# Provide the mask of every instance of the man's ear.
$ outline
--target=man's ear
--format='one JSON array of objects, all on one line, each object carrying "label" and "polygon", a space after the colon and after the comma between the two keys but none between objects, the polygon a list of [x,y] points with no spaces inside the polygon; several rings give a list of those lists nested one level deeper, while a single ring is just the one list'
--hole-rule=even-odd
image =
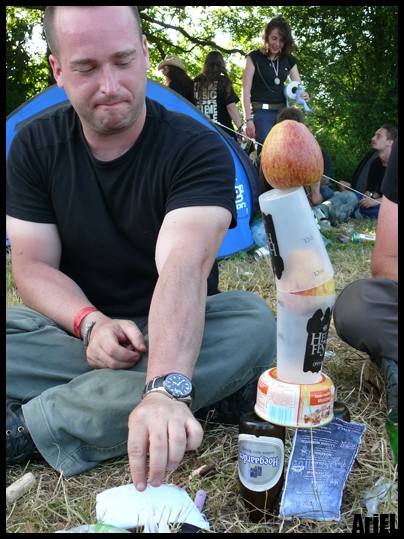
[{"label": "man's ear", "polygon": [[63,88],[63,79],[62,70],[58,61],[55,56],[51,54],[49,57],[49,61],[51,66],[54,78],[59,88]]}]

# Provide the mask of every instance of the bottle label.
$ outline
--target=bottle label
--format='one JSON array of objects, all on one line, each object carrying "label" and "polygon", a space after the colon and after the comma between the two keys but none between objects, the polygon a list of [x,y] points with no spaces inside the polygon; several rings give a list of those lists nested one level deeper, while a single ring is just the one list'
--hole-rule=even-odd
[{"label": "bottle label", "polygon": [[262,436],[260,438],[250,434],[240,434],[239,438],[238,451],[239,455],[238,459],[239,477],[242,484],[247,488],[256,492],[262,492],[274,487],[282,476],[284,464],[284,444],[282,440],[278,438]]},{"label": "bottle label", "polygon": [[376,235],[374,234],[364,234],[354,233],[352,237],[352,242],[354,243],[358,243],[360,242],[368,244],[372,244],[374,243],[376,239]]}]

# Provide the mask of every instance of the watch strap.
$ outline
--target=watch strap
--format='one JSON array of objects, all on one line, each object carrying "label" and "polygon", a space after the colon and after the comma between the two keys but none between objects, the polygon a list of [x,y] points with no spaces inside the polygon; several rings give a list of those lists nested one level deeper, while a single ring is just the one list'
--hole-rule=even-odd
[{"label": "watch strap", "polygon": [[194,387],[191,381],[189,380],[192,386],[192,390],[190,395],[184,397],[176,396],[167,391],[164,386],[164,382],[167,376],[174,373],[170,373],[162,376],[158,376],[149,381],[145,386],[142,393],[142,400],[147,394],[155,392],[161,393],[174,400],[186,403],[190,407],[193,401],[194,391],[195,393]]}]

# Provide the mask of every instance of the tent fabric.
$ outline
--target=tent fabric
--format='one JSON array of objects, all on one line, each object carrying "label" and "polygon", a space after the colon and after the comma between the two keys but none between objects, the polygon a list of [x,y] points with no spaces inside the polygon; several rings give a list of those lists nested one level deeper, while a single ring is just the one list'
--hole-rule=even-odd
[{"label": "tent fabric", "polygon": [[[254,167],[249,158],[239,145],[222,130],[207,119],[198,108],[193,105],[179,94],[158,82],[148,79],[146,93],[148,97],[157,101],[170,110],[187,114],[214,131],[218,132],[224,143],[228,148],[233,158],[236,172],[235,183],[237,215],[237,227],[229,229],[218,252],[218,259],[229,257],[241,251],[252,249],[254,242],[250,229],[251,220],[256,207],[254,205],[258,199],[258,178]],[[55,107],[60,106],[68,101],[65,91],[54,84],[28,100],[10,114],[6,119],[6,158],[12,140],[16,132],[29,121]],[[6,247],[10,246],[6,232]]]}]

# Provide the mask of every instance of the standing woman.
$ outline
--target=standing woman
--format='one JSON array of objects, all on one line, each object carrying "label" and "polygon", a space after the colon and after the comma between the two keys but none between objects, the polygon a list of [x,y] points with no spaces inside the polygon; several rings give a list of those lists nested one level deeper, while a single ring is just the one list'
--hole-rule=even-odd
[{"label": "standing woman", "polygon": [[158,64],[158,69],[161,70],[165,78],[165,85],[167,86],[181,95],[195,105],[193,94],[193,80],[186,72],[183,62],[178,56],[168,55]]},{"label": "standing woman", "polygon": [[[297,58],[291,54],[294,44],[291,29],[287,21],[282,16],[276,16],[266,25],[262,32],[263,46],[259,49],[252,51],[246,55],[246,63],[243,75],[242,95],[244,115],[246,123],[246,135],[262,145],[267,135],[275,123],[277,114],[286,104],[286,98],[284,94],[284,84],[288,76],[291,81],[302,82],[297,66]],[[309,95],[304,91],[301,96],[307,103]],[[257,150],[258,155],[262,152],[259,144]]]},{"label": "standing woman", "polygon": [[236,129],[240,134],[242,127],[242,122],[239,110],[236,104],[240,101],[233,88],[232,82],[228,75],[223,56],[219,51],[212,51],[206,56],[202,73],[194,79],[194,93],[196,104],[203,114],[204,114],[214,122],[219,122],[228,135],[237,140],[237,137],[232,130]]}]

